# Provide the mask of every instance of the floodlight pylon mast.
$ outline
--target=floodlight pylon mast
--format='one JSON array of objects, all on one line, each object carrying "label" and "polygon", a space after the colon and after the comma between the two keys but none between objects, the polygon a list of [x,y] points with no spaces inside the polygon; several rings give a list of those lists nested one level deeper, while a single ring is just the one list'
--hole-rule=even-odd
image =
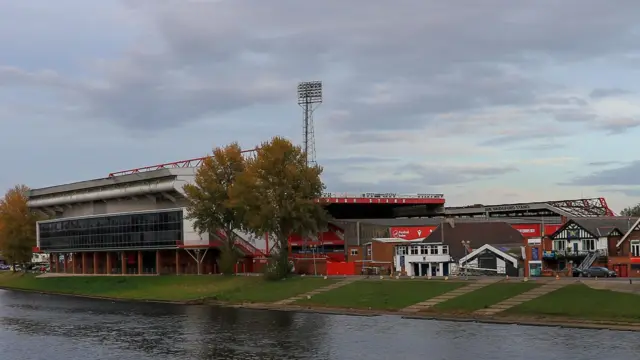
[{"label": "floodlight pylon mast", "polygon": [[309,82],[302,82],[298,84],[298,104],[303,110],[303,146],[308,166],[315,165],[316,161],[315,146],[315,139],[313,115],[314,111],[323,102],[322,93],[322,81],[311,81]]}]

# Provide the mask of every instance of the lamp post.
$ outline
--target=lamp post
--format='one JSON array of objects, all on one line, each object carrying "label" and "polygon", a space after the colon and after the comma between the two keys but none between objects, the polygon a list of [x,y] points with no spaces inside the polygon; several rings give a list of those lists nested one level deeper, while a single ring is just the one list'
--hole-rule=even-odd
[{"label": "lamp post", "polygon": [[[470,241],[468,241],[462,240],[461,243],[463,247],[464,251],[465,257],[469,254],[468,250],[470,245]],[[465,280],[468,280],[468,272],[466,266],[465,267],[463,272],[465,276]]]}]

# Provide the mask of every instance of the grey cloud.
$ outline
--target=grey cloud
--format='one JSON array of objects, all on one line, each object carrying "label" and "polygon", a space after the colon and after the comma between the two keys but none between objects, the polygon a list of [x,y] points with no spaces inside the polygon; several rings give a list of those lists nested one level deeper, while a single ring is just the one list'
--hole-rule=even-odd
[{"label": "grey cloud", "polygon": [[595,89],[590,93],[590,97],[598,99],[599,98],[613,97],[617,96],[630,94],[631,92],[627,90],[621,89],[612,88],[606,89],[603,88],[599,89]]},{"label": "grey cloud", "polygon": [[[534,0],[512,1],[488,0],[475,7],[463,2],[414,0],[396,4],[381,0],[367,0],[307,2],[284,0],[261,1],[229,0],[206,2],[171,1],[128,1],[140,23],[152,24],[137,51],[129,51],[102,70],[98,84],[74,83],[78,97],[74,99],[89,117],[103,118],[126,127],[161,129],[259,104],[279,104],[290,100],[297,81],[318,78],[325,80],[328,113],[333,110],[343,114],[340,120],[329,124],[340,130],[414,128],[434,122],[436,114],[461,112],[493,106],[571,103],[578,106],[582,104],[572,98],[540,100],[541,96],[557,87],[522,75],[525,69],[534,69],[546,63],[588,59],[609,54],[624,54],[640,45],[640,39],[632,32],[640,5],[637,1],[625,0],[614,6],[595,0],[565,0],[546,7]],[[381,94],[371,94],[378,88],[387,89]],[[356,101],[369,96],[370,102]]]},{"label": "grey cloud", "polygon": [[[607,193],[620,193],[630,197],[640,197],[640,188],[619,188],[615,189],[605,188],[601,188],[603,189],[599,189],[599,191]],[[627,205],[636,205],[631,203]]]},{"label": "grey cloud", "polygon": [[623,162],[617,161],[596,161],[592,162],[589,162],[588,164],[589,166],[600,167],[605,166],[618,165],[622,163]]},{"label": "grey cloud", "polygon": [[636,119],[628,118],[614,118],[610,119],[602,120],[597,126],[598,128],[606,131],[610,134],[613,135],[625,133],[627,131],[636,128],[640,126],[640,120]]},{"label": "grey cloud", "polygon": [[514,166],[448,166],[444,165],[430,166],[419,164],[396,162],[390,164],[385,161],[376,165],[384,174],[393,174],[398,180],[379,180],[377,176],[375,182],[359,181],[350,181],[344,180],[345,173],[362,170],[371,170],[370,166],[364,166],[357,162],[350,165],[340,164],[346,171],[342,171],[332,164],[327,164],[330,170],[325,173],[323,177],[328,189],[344,189],[344,191],[388,191],[392,189],[403,192],[415,192],[436,191],[444,186],[449,186],[459,184],[465,184],[482,179],[492,178],[510,173],[519,171]]},{"label": "grey cloud", "polygon": [[617,168],[602,170],[600,170],[588,175],[575,178],[574,180],[568,183],[564,183],[559,185],[596,186],[638,186],[640,177],[640,160],[638,160]]}]

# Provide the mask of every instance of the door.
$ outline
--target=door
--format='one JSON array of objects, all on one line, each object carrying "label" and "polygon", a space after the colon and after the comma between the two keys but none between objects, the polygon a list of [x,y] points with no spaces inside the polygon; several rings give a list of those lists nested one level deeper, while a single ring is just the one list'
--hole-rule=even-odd
[{"label": "door", "polygon": [[419,274],[419,265],[421,264],[415,263],[411,263],[412,265],[413,274],[411,275],[418,276]]},{"label": "door", "polygon": [[420,276],[427,276],[429,272],[429,267],[427,263],[421,263],[420,265],[421,269]]},{"label": "door", "polygon": [[433,263],[430,264],[431,270],[431,276],[437,276],[437,272],[438,264],[434,263]]},{"label": "door", "polygon": [[579,243],[575,242],[573,244],[573,251],[574,253],[578,253],[578,244]]},{"label": "door", "polygon": [[444,263],[443,266],[443,276],[447,276],[449,275],[449,271],[450,263]]}]

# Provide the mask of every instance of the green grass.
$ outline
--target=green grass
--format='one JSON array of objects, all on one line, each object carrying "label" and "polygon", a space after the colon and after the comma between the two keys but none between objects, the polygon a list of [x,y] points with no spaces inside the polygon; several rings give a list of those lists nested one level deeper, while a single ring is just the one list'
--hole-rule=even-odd
[{"label": "green grass", "polygon": [[593,289],[583,284],[572,284],[538,298],[506,310],[504,314],[513,315],[558,316],[568,318],[575,318],[591,320],[640,321],[640,296],[629,293]]},{"label": "green grass", "polygon": [[497,283],[487,286],[436,305],[430,310],[448,312],[471,312],[486,308],[520,294],[540,286],[541,285],[530,282],[515,282],[511,283]]},{"label": "green grass", "polygon": [[313,305],[331,307],[388,310],[397,310],[426,300],[465,285],[464,283],[448,281],[430,281],[365,280],[352,283],[327,292],[316,295],[310,299],[299,300],[296,304],[307,305]]},{"label": "green grass", "polygon": [[0,287],[80,295],[106,297],[124,299],[145,300],[185,301],[207,298],[231,302],[272,302],[292,297],[333,283],[337,280],[308,277],[304,278],[298,277],[285,280],[269,282],[260,277],[189,276],[130,276],[94,277],[89,276],[37,278],[30,274],[21,274],[1,273],[0,278]]}]

